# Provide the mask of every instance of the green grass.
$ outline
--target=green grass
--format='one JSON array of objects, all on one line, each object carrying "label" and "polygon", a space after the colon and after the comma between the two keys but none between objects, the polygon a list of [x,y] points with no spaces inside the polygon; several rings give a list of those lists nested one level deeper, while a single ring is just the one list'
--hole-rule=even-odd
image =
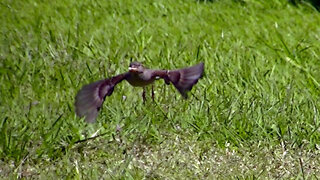
[{"label": "green grass", "polygon": [[[280,178],[315,178],[320,176],[320,121],[319,117],[320,97],[320,35],[320,15],[313,7],[305,3],[294,6],[285,1],[259,1],[254,0],[236,1],[228,0],[208,2],[186,1],[133,1],[129,0],[109,1],[16,1],[4,0],[0,5],[0,28],[1,32],[0,59],[0,177],[18,178],[111,179],[129,179],[152,178],[160,179],[205,178],[233,179]],[[154,102],[150,99],[143,105],[140,89],[131,87],[125,81],[117,86],[113,95],[107,98],[95,124],[88,124],[75,116],[73,103],[76,93],[85,84],[126,71],[131,59],[143,62],[147,67],[173,69],[192,65],[201,61],[205,62],[205,75],[193,89],[188,100],[184,100],[172,86],[166,86],[161,80],[155,84],[156,93]]]}]

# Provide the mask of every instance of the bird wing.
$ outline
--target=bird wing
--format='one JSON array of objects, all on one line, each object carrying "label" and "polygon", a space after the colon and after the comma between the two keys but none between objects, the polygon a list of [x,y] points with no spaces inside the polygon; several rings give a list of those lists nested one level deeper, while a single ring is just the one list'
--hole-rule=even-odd
[{"label": "bird wing", "polygon": [[152,71],[151,79],[155,79],[153,78],[157,79],[161,78],[164,79],[165,83],[168,85],[170,84],[170,80],[168,76],[168,70],[152,70],[151,73]]},{"label": "bird wing", "polygon": [[198,79],[202,77],[204,69],[204,63],[200,63],[194,66],[186,68],[174,70],[171,70],[167,72],[167,75],[170,81],[176,88],[181,94],[184,98],[187,98],[187,92],[191,90],[194,84],[195,85],[198,81]]},{"label": "bird wing", "polygon": [[90,123],[95,122],[96,118],[101,107],[104,101],[106,96],[110,96],[113,92],[115,86],[122,81],[128,76],[128,73],[124,73],[110,78],[94,82],[84,86],[81,89],[77,94],[76,97],[75,105],[76,113],[79,117],[81,117],[85,116],[85,120]]}]

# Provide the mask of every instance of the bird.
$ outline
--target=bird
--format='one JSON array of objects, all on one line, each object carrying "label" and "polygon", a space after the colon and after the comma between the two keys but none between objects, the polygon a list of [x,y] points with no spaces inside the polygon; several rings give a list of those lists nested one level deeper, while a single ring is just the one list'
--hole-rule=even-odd
[{"label": "bird", "polygon": [[81,117],[85,117],[85,121],[89,123],[95,122],[104,101],[107,96],[111,96],[113,92],[116,85],[125,80],[131,85],[135,87],[144,87],[153,83],[156,80],[163,79],[166,85],[173,84],[175,88],[179,91],[183,98],[187,99],[188,95],[187,94],[203,75],[204,69],[204,63],[202,62],[196,65],[189,67],[180,69],[172,70],[157,70],[146,68],[142,63],[138,62],[131,62],[127,72],[105,79],[94,82],[83,86],[79,91],[76,96],[75,101],[75,109],[77,116]]}]

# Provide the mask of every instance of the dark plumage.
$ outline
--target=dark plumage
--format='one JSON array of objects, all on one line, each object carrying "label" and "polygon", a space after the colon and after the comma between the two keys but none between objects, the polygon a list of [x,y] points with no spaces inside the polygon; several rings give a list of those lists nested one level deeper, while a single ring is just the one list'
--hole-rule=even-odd
[{"label": "dark plumage", "polygon": [[168,84],[172,83],[181,94],[185,98],[187,98],[187,92],[192,89],[193,85],[197,83],[199,78],[203,75],[204,68],[204,64],[200,63],[194,66],[186,68],[174,70],[154,70],[145,68],[141,63],[136,62],[132,62],[129,67],[129,72],[118,75],[111,78],[106,79],[94,82],[90,84],[83,86],[81,90],[77,93],[75,104],[76,110],[76,114],[81,117],[85,116],[87,122],[94,122],[103,103],[106,96],[110,96],[113,92],[115,86],[123,80],[127,80],[130,85],[134,86],[138,86],[142,87],[153,83],[157,79],[161,78],[164,79],[165,83]]}]

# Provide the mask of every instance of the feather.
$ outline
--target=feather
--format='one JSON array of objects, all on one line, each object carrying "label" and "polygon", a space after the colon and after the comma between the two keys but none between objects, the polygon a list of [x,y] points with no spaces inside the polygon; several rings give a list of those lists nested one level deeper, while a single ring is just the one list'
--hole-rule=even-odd
[{"label": "feather", "polygon": [[101,108],[106,96],[110,96],[113,92],[115,85],[116,85],[120,82],[125,79],[127,73],[123,74],[121,74],[116,76],[109,79],[106,79],[94,82],[90,84],[83,86],[76,96],[75,106],[76,110],[76,114],[80,117],[81,117],[85,116],[85,120],[90,123],[95,122],[96,118],[98,115],[98,113]]}]

